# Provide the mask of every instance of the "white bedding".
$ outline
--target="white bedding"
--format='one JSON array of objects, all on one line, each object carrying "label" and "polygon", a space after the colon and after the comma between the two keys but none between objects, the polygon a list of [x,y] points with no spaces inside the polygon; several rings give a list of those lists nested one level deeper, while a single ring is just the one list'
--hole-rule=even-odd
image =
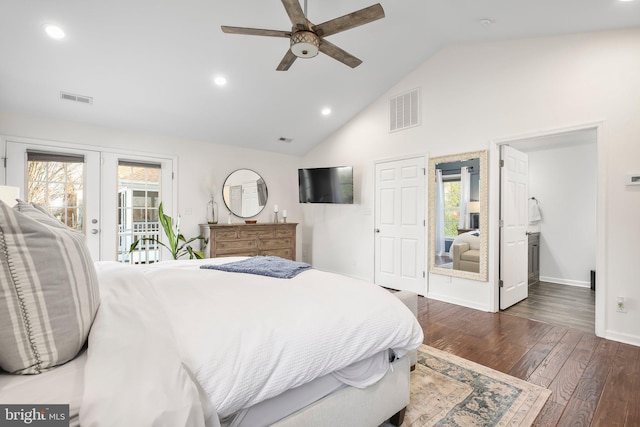
[{"label": "white bedding", "polygon": [[[199,264],[234,261],[237,257],[211,260],[163,262],[152,266],[130,267],[115,263],[97,263],[102,302],[90,336],[81,422],[84,427],[99,425],[218,425],[218,416],[222,418],[319,377],[342,369],[353,363],[391,347],[399,357],[418,347],[422,341],[422,331],[416,319],[404,304],[387,291],[372,284],[343,276],[314,270],[305,271],[292,279],[278,279],[261,276],[199,269]],[[382,369],[378,375],[364,379],[345,371],[341,380],[348,378],[352,385],[364,388],[385,375]]]},{"label": "white bedding", "polygon": [[86,360],[86,352],[84,350],[71,361],[38,375],[17,375],[0,372],[0,404],[17,404],[21,405],[30,404],[38,405],[57,404],[69,404],[69,427],[79,427],[79,414],[82,398],[82,391],[84,384],[84,368]]}]

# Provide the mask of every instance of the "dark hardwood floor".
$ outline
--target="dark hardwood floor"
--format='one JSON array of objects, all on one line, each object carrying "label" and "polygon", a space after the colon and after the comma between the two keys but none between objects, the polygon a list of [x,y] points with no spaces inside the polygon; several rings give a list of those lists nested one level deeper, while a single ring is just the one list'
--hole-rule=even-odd
[{"label": "dark hardwood floor", "polygon": [[578,287],[545,282],[540,282],[529,286],[529,297],[504,311],[504,313],[526,318],[577,329],[587,332],[595,332],[595,292],[589,288]]},{"label": "dark hardwood floor", "polygon": [[640,426],[640,348],[596,337],[594,333],[563,326],[549,324],[503,313],[487,313],[420,297],[418,301],[418,318],[425,334],[424,343],[483,365],[545,387],[551,390],[552,394],[535,422],[534,426]]}]

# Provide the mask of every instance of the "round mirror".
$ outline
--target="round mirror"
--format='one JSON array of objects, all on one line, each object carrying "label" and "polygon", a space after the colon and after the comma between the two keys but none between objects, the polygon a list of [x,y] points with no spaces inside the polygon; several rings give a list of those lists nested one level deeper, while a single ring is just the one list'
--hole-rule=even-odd
[{"label": "round mirror", "polygon": [[233,172],[226,178],[223,188],[223,199],[226,206],[235,216],[242,218],[247,218],[252,217],[260,213],[264,208],[267,202],[268,195],[266,183],[262,177],[254,171],[247,169],[240,169]]}]

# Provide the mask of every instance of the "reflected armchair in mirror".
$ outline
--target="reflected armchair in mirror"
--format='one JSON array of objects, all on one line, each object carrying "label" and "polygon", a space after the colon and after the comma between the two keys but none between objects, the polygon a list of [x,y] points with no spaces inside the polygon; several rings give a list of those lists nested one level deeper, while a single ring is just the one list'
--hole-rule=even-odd
[{"label": "reflected armchair in mirror", "polygon": [[488,276],[487,263],[488,245],[487,241],[488,197],[487,151],[479,151],[431,158],[429,164],[429,245],[430,249],[429,266],[430,273],[446,275],[482,281],[486,281]]},{"label": "reflected armchair in mirror", "polygon": [[451,248],[453,261],[452,266],[453,269],[458,270],[479,273],[480,257],[480,234],[478,230],[473,230],[459,234],[453,241]]}]

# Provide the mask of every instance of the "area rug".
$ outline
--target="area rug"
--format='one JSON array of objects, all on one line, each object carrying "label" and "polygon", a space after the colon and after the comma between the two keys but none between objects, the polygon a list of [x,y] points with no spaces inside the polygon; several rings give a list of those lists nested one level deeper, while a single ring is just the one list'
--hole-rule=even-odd
[{"label": "area rug", "polygon": [[549,390],[445,352],[422,344],[419,349],[416,368],[411,374],[411,400],[406,412],[403,427],[448,426],[530,426],[551,394]]}]

